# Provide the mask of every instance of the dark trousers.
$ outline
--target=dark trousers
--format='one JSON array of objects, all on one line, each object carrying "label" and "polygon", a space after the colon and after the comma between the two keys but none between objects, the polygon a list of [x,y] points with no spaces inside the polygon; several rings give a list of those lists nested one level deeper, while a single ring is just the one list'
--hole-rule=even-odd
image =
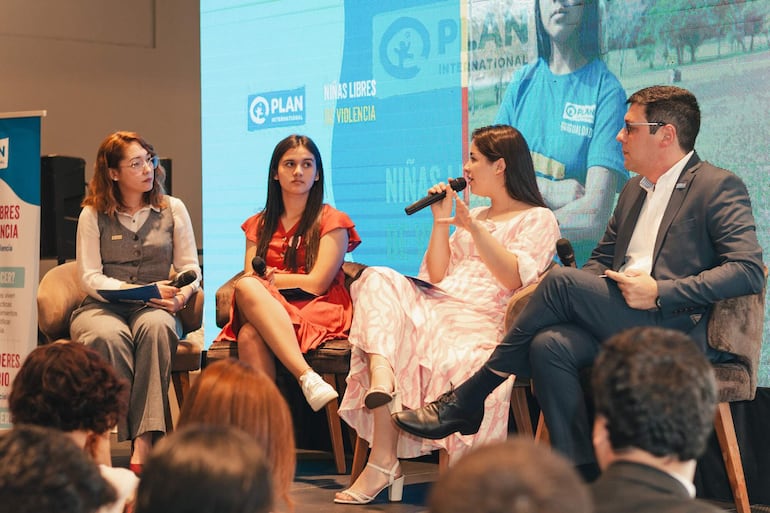
[{"label": "dark trousers", "polygon": [[665,317],[657,310],[638,310],[628,307],[620,291],[614,281],[578,269],[558,267],[551,270],[534,292],[532,298],[486,364],[490,369],[532,379],[549,431],[552,445],[578,465],[594,461],[590,426],[579,375],[581,369],[591,366],[599,350],[601,342],[613,335],[631,327],[646,326],[657,326],[691,332],[695,326],[688,315]]}]

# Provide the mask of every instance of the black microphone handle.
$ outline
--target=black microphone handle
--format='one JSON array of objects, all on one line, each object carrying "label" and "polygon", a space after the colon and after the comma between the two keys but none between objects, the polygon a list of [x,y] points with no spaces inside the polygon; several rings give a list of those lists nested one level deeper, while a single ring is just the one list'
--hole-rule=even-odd
[{"label": "black microphone handle", "polygon": [[569,240],[565,238],[561,238],[556,243],[556,251],[559,258],[563,266],[568,267],[576,267],[576,263],[574,254],[574,250]]},{"label": "black microphone handle", "polygon": [[576,261],[574,255],[575,254],[568,254],[563,257],[559,257],[562,262],[563,265],[567,267],[577,267],[576,265]]},{"label": "black microphone handle", "polygon": [[263,258],[259,256],[254,256],[251,263],[253,269],[258,276],[264,277],[266,273],[266,263]]},{"label": "black microphone handle", "polygon": [[411,215],[424,208],[432,204],[442,200],[446,197],[446,191],[442,191],[442,192],[426,196],[404,208],[407,215]]},{"label": "black microphone handle", "polygon": [[[435,194],[430,194],[404,208],[407,215],[411,215],[420,210],[428,206],[445,198],[446,196],[446,190]],[[466,187],[467,183],[464,178],[460,177],[460,178],[449,180],[449,186],[454,190],[458,192],[463,190]]]},{"label": "black microphone handle", "polygon": [[181,273],[177,274],[173,280],[168,284],[175,287],[180,288],[194,282],[197,278],[197,273],[193,270],[188,270]]}]

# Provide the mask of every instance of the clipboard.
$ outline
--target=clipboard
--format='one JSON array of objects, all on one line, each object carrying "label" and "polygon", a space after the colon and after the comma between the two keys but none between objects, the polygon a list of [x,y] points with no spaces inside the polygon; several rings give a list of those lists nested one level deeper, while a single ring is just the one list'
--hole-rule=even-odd
[{"label": "clipboard", "polygon": [[311,300],[319,296],[299,288],[286,288],[284,289],[278,289],[287,301],[294,301]]},{"label": "clipboard", "polygon": [[161,295],[157,284],[150,284],[142,286],[124,289],[111,290],[103,289],[97,290],[97,293],[107,301],[115,303],[121,302],[136,303],[145,303],[152,299],[160,299]]}]

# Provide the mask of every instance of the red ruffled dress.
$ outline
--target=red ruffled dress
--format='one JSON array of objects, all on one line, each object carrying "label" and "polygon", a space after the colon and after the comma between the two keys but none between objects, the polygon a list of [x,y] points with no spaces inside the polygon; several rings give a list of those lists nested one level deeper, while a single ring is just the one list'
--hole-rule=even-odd
[{"label": "red ruffled dress", "polygon": [[[340,269],[326,293],[311,299],[291,301],[286,300],[276,287],[252,274],[244,275],[241,279],[257,279],[269,290],[272,296],[284,306],[293,324],[303,354],[315,348],[325,341],[337,338],[347,338],[352,319],[352,302],[349,294],[344,285],[344,272]],[[347,252],[352,251],[362,242],[348,215],[328,205],[323,206],[320,223],[320,233],[321,237],[333,230],[340,228],[347,229],[349,238]],[[296,231],[297,225],[286,231],[280,223],[270,242],[265,259],[268,266],[285,271],[283,255],[289,241]],[[234,295],[228,324],[222,330],[214,341],[235,341],[242,322],[239,317]],[[256,214],[245,221],[241,226],[248,240],[256,243],[260,214]],[[306,244],[302,241],[297,250],[298,273],[307,273],[304,263],[305,259]]]}]

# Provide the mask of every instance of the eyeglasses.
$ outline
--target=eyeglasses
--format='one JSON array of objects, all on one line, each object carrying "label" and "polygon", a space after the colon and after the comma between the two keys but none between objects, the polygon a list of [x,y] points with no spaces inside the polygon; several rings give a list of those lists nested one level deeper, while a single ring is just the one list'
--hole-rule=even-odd
[{"label": "eyeglasses", "polygon": [[149,166],[151,170],[155,170],[159,166],[160,160],[158,156],[150,156],[143,160],[139,158],[134,159],[123,167],[128,167],[131,171],[135,172],[139,172],[143,170],[145,166]]},{"label": "eyeglasses", "polygon": [[627,135],[631,133],[631,128],[638,126],[647,126],[651,127],[649,132],[651,135],[656,133],[659,128],[669,123],[667,123],[660,121],[655,122],[625,122],[625,130]]}]

